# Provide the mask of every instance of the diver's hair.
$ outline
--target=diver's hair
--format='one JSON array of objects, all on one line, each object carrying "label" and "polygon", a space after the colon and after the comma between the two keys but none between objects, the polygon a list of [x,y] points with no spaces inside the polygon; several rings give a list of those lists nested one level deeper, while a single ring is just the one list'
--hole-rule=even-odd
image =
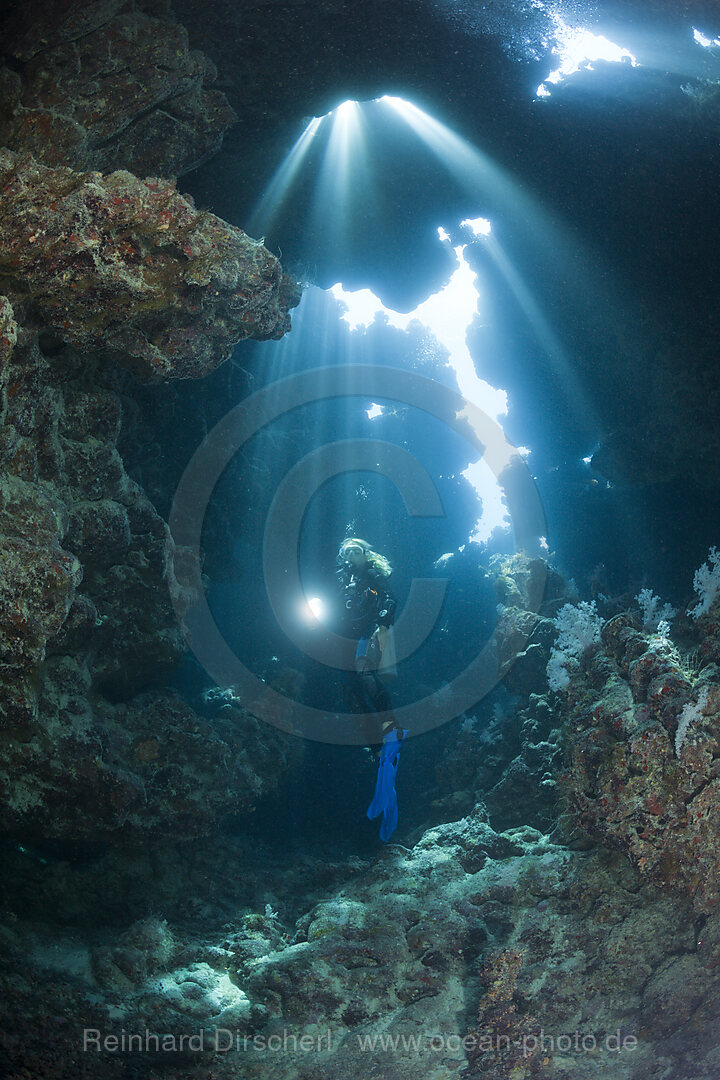
[{"label": "diver's hair", "polygon": [[392,569],[391,565],[386,557],[373,549],[369,543],[362,539],[354,537],[347,537],[341,545],[341,550],[348,545],[356,545],[362,548],[368,563],[378,572],[384,577],[388,577],[392,574]]}]

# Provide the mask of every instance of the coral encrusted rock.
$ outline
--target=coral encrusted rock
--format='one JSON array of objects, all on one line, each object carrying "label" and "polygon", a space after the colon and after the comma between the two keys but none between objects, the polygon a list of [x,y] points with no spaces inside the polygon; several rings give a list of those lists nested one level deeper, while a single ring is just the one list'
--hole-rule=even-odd
[{"label": "coral encrusted rock", "polygon": [[187,31],[177,22],[145,13],[126,3],[93,0],[83,3],[34,5],[32,20],[20,14],[5,27],[3,50],[13,55],[13,66],[0,68],[0,143],[14,149],[25,148],[46,165],[112,171],[123,167],[140,175],[181,176],[217,152],[227,129],[237,118],[222,92],[212,88],[217,73],[211,61],[203,53],[189,49]]},{"label": "coral encrusted rock", "polygon": [[290,328],[288,309],[300,300],[296,285],[284,277],[278,260],[258,242],[209,213],[200,212],[167,181],[157,179],[139,180],[125,171],[103,176],[45,167],[29,156],[0,150],[0,192],[6,209],[0,227],[0,287],[22,313],[25,325],[32,318],[84,352],[105,348],[125,359],[142,378],[200,377],[223,363],[239,340],[279,338]]},{"label": "coral encrusted rock", "polygon": [[116,446],[122,411],[120,397],[111,389],[118,370],[43,335],[42,347],[36,335],[21,327],[9,362],[8,405],[0,436],[0,828],[24,839],[59,838],[92,841],[123,829],[138,835],[197,835],[211,830],[226,813],[248,810],[286,767],[279,736],[240,711],[230,720],[201,719],[170,696],[135,699],[139,692],[162,683],[184,652],[186,645],[171,602],[176,551],[167,526],[139,487],[126,473]]},{"label": "coral encrusted rock", "polygon": [[6,389],[9,376],[9,364],[12,353],[17,340],[17,324],[15,320],[12,306],[6,297],[0,295],[0,428],[3,424],[7,405]]},{"label": "coral encrusted rock", "polygon": [[240,709],[223,718],[203,719],[176,697],[158,694],[139,698],[130,705],[111,705],[91,694],[91,676],[85,661],[66,655],[52,658],[46,665],[36,721],[28,726],[21,739],[7,739],[0,760],[0,781],[5,796],[0,801],[0,828],[34,843],[55,839],[92,843],[115,836],[136,841],[153,837],[193,838],[215,833],[219,822],[234,813],[252,811],[259,797],[273,788],[286,765],[288,742],[281,734]]},{"label": "coral encrusted rock", "polygon": [[[640,872],[656,884],[685,892],[702,915],[716,911],[720,903],[720,672],[713,662],[700,670],[684,660],[666,637],[643,633],[631,615],[619,615],[602,628],[602,646],[573,677],[559,707],[567,714],[567,745],[570,761],[564,786],[584,828],[607,845],[624,851]],[[718,638],[718,610],[703,618],[704,641],[699,651]],[[677,733],[682,716],[692,723]]]}]

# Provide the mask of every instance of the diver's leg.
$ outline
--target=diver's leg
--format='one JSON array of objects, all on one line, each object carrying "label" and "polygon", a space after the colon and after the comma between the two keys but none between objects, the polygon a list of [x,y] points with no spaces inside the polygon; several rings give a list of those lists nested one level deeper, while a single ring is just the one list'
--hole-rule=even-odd
[{"label": "diver's leg", "polygon": [[357,671],[345,670],[342,676],[342,696],[345,711],[351,713],[361,713],[366,711],[367,707]]},{"label": "diver's leg", "polygon": [[356,655],[356,675],[360,694],[367,710],[378,713],[377,742],[381,742],[393,730],[402,731],[394,715],[389,693],[377,674],[380,652],[374,639],[363,638],[359,640]]},{"label": "diver's leg", "polygon": [[375,672],[366,670],[359,675],[363,694],[371,709],[378,714],[378,739],[381,740],[394,729],[401,730],[394,715],[389,693]]}]

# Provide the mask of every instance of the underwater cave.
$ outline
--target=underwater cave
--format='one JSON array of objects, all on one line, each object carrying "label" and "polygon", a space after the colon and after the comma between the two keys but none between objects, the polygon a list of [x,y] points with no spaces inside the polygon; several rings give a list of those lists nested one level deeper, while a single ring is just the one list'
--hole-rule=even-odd
[{"label": "underwater cave", "polygon": [[717,1080],[720,1068],[720,487],[719,266],[720,13],[714,0],[365,0],[205,0],[38,0],[0,10],[0,644],[0,1074],[14,1080],[333,1080],[337,1077],[446,1080]]}]

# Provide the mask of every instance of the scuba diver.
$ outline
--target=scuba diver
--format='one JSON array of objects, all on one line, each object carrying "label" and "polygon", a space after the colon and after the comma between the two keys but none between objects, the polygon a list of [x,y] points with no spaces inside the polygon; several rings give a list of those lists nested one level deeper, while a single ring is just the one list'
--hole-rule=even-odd
[{"label": "scuba diver", "polygon": [[357,642],[354,667],[349,689],[359,709],[378,714],[378,741],[382,741],[375,795],[366,815],[371,819],[382,815],[380,838],[386,841],[396,827],[398,817],[395,779],[399,758],[400,745],[409,732],[399,725],[393,713],[389,694],[380,677],[383,672],[389,677],[394,677],[394,645],[391,628],[394,620],[396,603],[387,583],[392,571],[389,561],[360,538],[348,538],[341,544],[337,558],[338,565],[337,575],[344,602],[344,628],[348,636]]}]

